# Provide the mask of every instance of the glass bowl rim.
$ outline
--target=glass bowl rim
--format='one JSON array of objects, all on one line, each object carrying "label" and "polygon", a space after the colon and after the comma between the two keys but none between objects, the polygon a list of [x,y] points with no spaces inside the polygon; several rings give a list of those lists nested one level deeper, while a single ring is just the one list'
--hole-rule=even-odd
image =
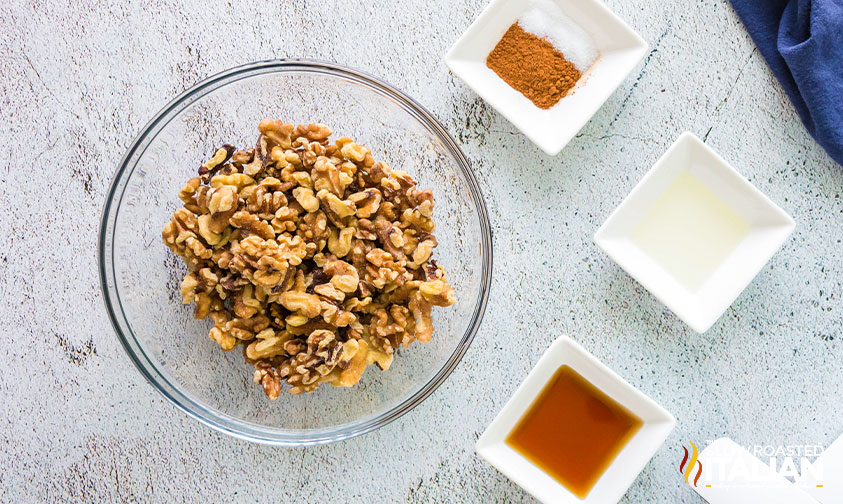
[{"label": "glass bowl rim", "polygon": [[[154,388],[185,414],[218,431],[237,438],[264,444],[283,446],[303,446],[330,443],[359,436],[379,428],[407,413],[433,393],[450,374],[463,357],[478,330],[484,314],[490,290],[493,259],[491,228],[483,196],[466,156],[441,123],[423,106],[393,86],[369,74],[338,64],[308,59],[276,59],[250,63],[228,69],[203,79],[174,98],[146,124],[132,142],[121,159],[109,187],[103,208],[98,236],[98,267],[104,302],[112,326],[124,350],[137,369]],[[476,300],[469,325],[452,354],[430,381],[399,403],[373,417],[333,427],[301,430],[272,428],[244,421],[206,406],[170,382],[146,354],[131,329],[116,288],[116,275],[113,259],[113,234],[127,184],[137,166],[137,160],[129,167],[132,158],[139,159],[149,144],[171,120],[194,101],[217,89],[255,75],[277,72],[315,73],[349,80],[393,101],[412,116],[439,140],[456,162],[466,184],[479,219],[481,238],[481,264],[480,293]]]}]

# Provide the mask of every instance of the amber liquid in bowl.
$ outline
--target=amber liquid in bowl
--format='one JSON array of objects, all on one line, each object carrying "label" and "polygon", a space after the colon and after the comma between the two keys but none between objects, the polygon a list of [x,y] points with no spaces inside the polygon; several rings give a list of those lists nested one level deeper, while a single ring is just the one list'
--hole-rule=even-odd
[{"label": "amber liquid in bowl", "polygon": [[568,489],[578,497],[584,499],[617,455],[641,427],[643,421],[616,401],[601,391],[569,366],[565,365],[559,368],[506,438],[506,443]]}]

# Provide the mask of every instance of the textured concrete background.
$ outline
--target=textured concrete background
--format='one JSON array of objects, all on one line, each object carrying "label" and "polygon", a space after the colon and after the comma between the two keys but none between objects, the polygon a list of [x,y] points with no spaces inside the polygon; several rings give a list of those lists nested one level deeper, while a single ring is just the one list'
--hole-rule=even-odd
[{"label": "textured concrete background", "polygon": [[[682,443],[729,435],[741,444],[830,443],[843,429],[843,337],[843,244],[843,171],[809,137],[725,0],[608,1],[609,6],[650,42],[651,53],[560,155],[548,158],[451,75],[441,61],[444,52],[486,4],[486,0],[327,2],[307,1],[189,3],[14,0],[0,8],[0,132],[6,153],[0,153],[0,229],[2,233],[0,311],[6,327],[0,334],[0,500],[7,502],[56,501],[115,502],[532,502],[531,498],[474,455],[472,444],[552,339],[567,332],[612,368],[677,415],[678,427],[628,492],[623,502],[701,503],[677,473]],[[491,301],[484,323],[465,359],[441,388],[420,407],[380,431],[337,445],[306,449],[270,448],[230,439],[184,416],[146,384],[119,347],[103,309],[96,269],[97,224],[106,189],[119,157],[145,122],[173,96],[209,74],[255,59],[309,57],[347,64],[381,76],[421,102],[440,118],[471,158],[488,204],[495,237],[495,270]],[[797,220],[797,232],[709,332],[695,335],[594,246],[592,233],[675,138],[685,129],[695,132]]]}]

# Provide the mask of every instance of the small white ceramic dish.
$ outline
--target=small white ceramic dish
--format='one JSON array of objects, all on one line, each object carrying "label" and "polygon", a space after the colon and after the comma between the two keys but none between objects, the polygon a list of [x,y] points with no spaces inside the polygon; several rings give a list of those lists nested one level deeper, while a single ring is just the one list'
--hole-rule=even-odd
[{"label": "small white ceramic dish", "polygon": [[[562,336],[554,342],[527,376],[512,397],[477,441],[476,450],[480,456],[536,498],[545,503],[576,504],[616,504],[659,448],[676,424],[671,414],[628,383],[567,336]],[[564,365],[569,366],[600,390],[625,407],[642,420],[642,426],[619,453],[585,498],[581,499],[505,443],[507,436],[557,370]]]},{"label": "small white ceramic dish", "polygon": [[[593,239],[611,258],[694,330],[702,334],[716,321],[758,273],[794,230],[795,224],[792,218],[756,188],[693,134],[685,131],[672,145],[597,231]],[[658,199],[680,174],[686,170],[749,224],[748,233],[705,280],[699,288],[690,290],[630,239],[630,234]]]},{"label": "small white ceramic dish", "polygon": [[599,0],[553,0],[561,7],[565,14],[590,35],[599,50],[600,56],[571,93],[550,109],[540,109],[520,93],[508,85],[493,71],[486,66],[486,58],[507,30],[529,8],[529,3],[522,0],[493,0],[453,46],[444,59],[451,71],[504,116],[547,154],[552,155],[558,154],[603,104],[644,56],[647,50],[647,43]]}]

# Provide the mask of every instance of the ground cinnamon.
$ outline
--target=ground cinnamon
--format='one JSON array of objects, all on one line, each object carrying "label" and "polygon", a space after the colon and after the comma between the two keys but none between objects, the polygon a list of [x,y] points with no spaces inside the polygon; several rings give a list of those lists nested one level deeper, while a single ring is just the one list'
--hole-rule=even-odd
[{"label": "ground cinnamon", "polygon": [[487,66],[498,74],[506,83],[529,99],[539,108],[547,109],[553,106],[573,88],[581,76],[580,71],[547,41],[525,31],[516,23],[511,26],[488,56],[486,62]]}]

